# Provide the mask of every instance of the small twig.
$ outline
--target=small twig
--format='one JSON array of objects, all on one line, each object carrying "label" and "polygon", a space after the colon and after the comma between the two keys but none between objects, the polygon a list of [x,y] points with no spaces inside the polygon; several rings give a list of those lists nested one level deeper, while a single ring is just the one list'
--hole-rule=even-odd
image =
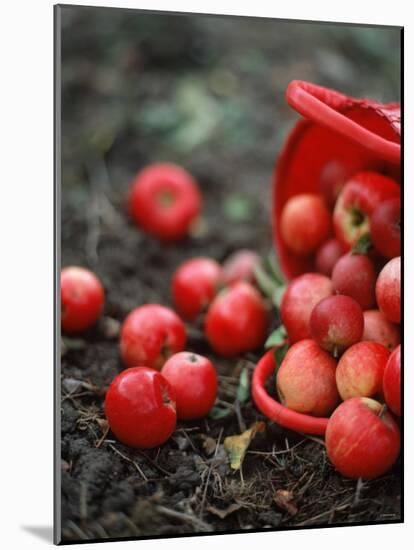
[{"label": "small twig", "polygon": [[245,483],[243,475],[243,471],[242,470],[243,465],[241,462],[239,470],[240,474],[240,478],[242,487],[244,487]]},{"label": "small twig", "polygon": [[87,485],[83,480],[80,485],[80,518],[82,522],[85,522],[87,518]]},{"label": "small twig", "polygon": [[109,424],[108,425],[105,429],[100,439],[96,442],[95,446],[96,448],[100,448],[105,439],[108,434],[110,429]]},{"label": "small twig", "polygon": [[89,538],[82,530],[82,529],[71,520],[68,520],[66,524],[68,528],[72,530],[80,539],[85,540],[89,539]]},{"label": "small twig", "polygon": [[130,528],[133,535],[138,536],[141,534],[139,530],[133,521],[123,512],[118,512],[119,515],[123,518],[125,522]]},{"label": "small twig", "polygon": [[301,440],[301,441],[294,445],[293,447],[278,451],[275,451],[274,448],[271,452],[263,451],[254,451],[248,450],[247,453],[251,454],[267,456],[271,456],[282,455],[290,452],[298,447],[302,444],[303,444],[305,440]]},{"label": "small twig", "polygon": [[307,434],[303,434],[306,438],[310,440],[320,444],[321,445],[325,447],[325,441],[317,437]]},{"label": "small twig", "polygon": [[110,444],[109,445],[109,446],[114,452],[120,456],[125,460],[133,464],[136,469],[146,482],[148,479],[142,470],[136,462],[119,451],[114,445]]},{"label": "small twig", "polygon": [[294,526],[304,526],[308,525],[321,518],[327,515],[333,516],[336,512],[341,511],[342,511],[348,508],[351,502],[347,502],[330,510],[327,510],[300,523],[298,523]]},{"label": "small twig", "polygon": [[184,436],[189,443],[193,450],[193,451],[197,453],[197,450],[191,439],[187,433],[186,430],[182,429],[179,430],[184,434]]},{"label": "small twig", "polygon": [[210,525],[196,517],[188,514],[170,509],[160,505],[155,508],[160,512],[160,513],[172,518],[181,520],[182,521],[193,524],[197,528],[201,531],[211,531],[212,527]]},{"label": "small twig", "polygon": [[[146,453],[141,450],[138,450],[139,454],[145,458],[152,466],[165,475],[170,476],[173,474],[159,465],[156,461],[149,457]],[[158,457],[158,456],[159,452],[157,455],[157,459]]]},{"label": "small twig", "polygon": [[223,431],[223,428],[221,428],[217,441],[215,451],[208,470],[207,477],[204,488],[202,500],[200,506],[200,511],[199,513],[200,517],[203,512],[204,507],[208,488],[209,481],[211,476],[212,469],[214,461],[214,458],[216,458],[221,439]]},{"label": "small twig", "polygon": [[362,489],[363,489],[365,484],[364,483],[362,479],[363,478],[358,478],[357,482],[356,487],[355,493],[353,501],[353,506],[355,506],[359,503]]}]

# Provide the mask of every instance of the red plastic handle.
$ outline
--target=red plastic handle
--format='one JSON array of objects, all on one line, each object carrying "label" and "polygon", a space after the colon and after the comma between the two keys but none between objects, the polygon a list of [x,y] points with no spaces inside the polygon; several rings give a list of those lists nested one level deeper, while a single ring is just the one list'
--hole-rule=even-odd
[{"label": "red plastic handle", "polygon": [[303,81],[295,80],[288,85],[286,96],[288,103],[301,114],[317,123],[332,129],[378,155],[384,159],[396,164],[400,164],[401,153],[399,144],[388,140],[372,132],[344,115],[340,111],[354,103],[361,103],[335,91]]},{"label": "red plastic handle", "polygon": [[276,361],[274,355],[274,350],[270,350],[260,360],[254,370],[252,382],[252,395],[256,405],[261,412],[271,420],[286,428],[300,432],[324,436],[329,418],[319,418],[296,412],[287,408],[272,398],[266,391],[265,386],[267,380],[275,370],[276,366]]}]

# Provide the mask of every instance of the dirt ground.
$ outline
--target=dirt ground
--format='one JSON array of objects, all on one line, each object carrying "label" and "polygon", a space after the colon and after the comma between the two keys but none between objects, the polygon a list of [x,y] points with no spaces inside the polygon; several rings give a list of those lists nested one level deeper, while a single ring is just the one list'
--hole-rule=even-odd
[{"label": "dirt ground", "polygon": [[[117,335],[120,323],[132,308],[151,301],[171,306],[170,285],[172,273],[183,260],[199,254],[221,261],[238,248],[252,248],[266,256],[272,249],[270,200],[272,172],[277,154],[297,116],[285,104],[284,91],[291,78],[308,79],[352,94],[387,101],[399,99],[399,30],[207,17],[171,17],[123,11],[62,8],[62,163],[61,266],[76,264],[94,269],[104,283],[106,294],[105,314],[94,329],[76,338],[62,337],[61,383],[61,505],[63,541],[178,535],[182,534],[396,521],[401,520],[401,488],[400,463],[384,477],[363,484],[340,477],[327,460],[322,440],[288,432],[266,420],[266,430],[254,438],[240,472],[232,472],[223,443],[225,437],[240,433],[257,420],[265,420],[249,397],[241,403],[236,397],[243,368],[251,374],[263,350],[230,361],[217,357],[206,344],[199,326],[188,325],[188,348],[212,358],[220,377],[218,406],[227,416],[179,423],[173,436],[163,447],[146,452],[122,446],[104,427],[103,400],[107,386],[123,368],[119,357]],[[140,232],[129,220],[124,206],[128,186],[136,170],[155,160],[168,160],[183,165],[197,178],[204,197],[203,226],[197,235],[175,245],[165,246]],[[281,489],[288,491],[289,498],[276,501]]]}]

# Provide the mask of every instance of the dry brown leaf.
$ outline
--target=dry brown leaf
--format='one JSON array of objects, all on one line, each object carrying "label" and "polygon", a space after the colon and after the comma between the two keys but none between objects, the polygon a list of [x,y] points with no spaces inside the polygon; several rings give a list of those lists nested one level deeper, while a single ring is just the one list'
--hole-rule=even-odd
[{"label": "dry brown leaf", "polygon": [[297,506],[295,502],[294,497],[292,492],[284,489],[280,489],[276,491],[274,496],[274,500],[277,506],[282,509],[288,512],[289,516],[293,516],[297,514],[298,510]]},{"label": "dry brown leaf", "polygon": [[255,435],[259,432],[263,432],[265,428],[265,422],[255,422],[250,428],[239,435],[229,436],[224,439],[224,447],[228,453],[230,458],[230,465],[232,469],[239,470],[243,461],[248,448]]},{"label": "dry brown leaf", "polygon": [[217,516],[221,519],[224,519],[229,515],[243,507],[243,505],[238,503],[234,503],[224,509],[220,509],[215,507],[216,506],[209,506],[207,507],[207,511]]},{"label": "dry brown leaf", "polygon": [[202,435],[201,436],[202,440],[203,438],[203,443],[202,445],[207,455],[212,455],[215,451],[217,444],[216,440],[208,436]]},{"label": "dry brown leaf", "polygon": [[109,425],[107,420],[102,418],[96,418],[96,422],[101,430],[101,431],[103,434],[107,432],[109,429]]}]

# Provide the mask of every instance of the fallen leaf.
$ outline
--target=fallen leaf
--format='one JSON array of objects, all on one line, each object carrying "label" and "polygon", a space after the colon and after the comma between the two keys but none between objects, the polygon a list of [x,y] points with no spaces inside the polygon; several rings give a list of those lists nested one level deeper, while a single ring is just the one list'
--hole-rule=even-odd
[{"label": "fallen leaf", "polygon": [[292,516],[297,515],[298,509],[293,496],[292,492],[284,489],[280,489],[276,491],[274,497],[274,501],[278,507],[288,512],[289,515]]},{"label": "fallen leaf", "polygon": [[109,424],[107,420],[102,418],[96,418],[96,422],[101,430],[101,431],[103,434],[108,432],[109,430]]},{"label": "fallen leaf", "polygon": [[224,439],[224,447],[229,455],[231,468],[235,470],[239,470],[243,461],[248,448],[255,435],[259,432],[263,432],[265,428],[265,422],[255,422],[250,428],[239,435],[229,436]]},{"label": "fallen leaf", "polygon": [[216,440],[211,437],[202,434],[201,437],[203,439],[203,443],[202,445],[207,455],[210,455],[214,453],[217,445]]},{"label": "fallen leaf", "polygon": [[218,516],[220,519],[224,519],[229,515],[233,513],[243,507],[243,505],[238,503],[234,503],[224,509],[220,509],[215,507],[216,506],[209,506],[205,509],[214,515]]}]

